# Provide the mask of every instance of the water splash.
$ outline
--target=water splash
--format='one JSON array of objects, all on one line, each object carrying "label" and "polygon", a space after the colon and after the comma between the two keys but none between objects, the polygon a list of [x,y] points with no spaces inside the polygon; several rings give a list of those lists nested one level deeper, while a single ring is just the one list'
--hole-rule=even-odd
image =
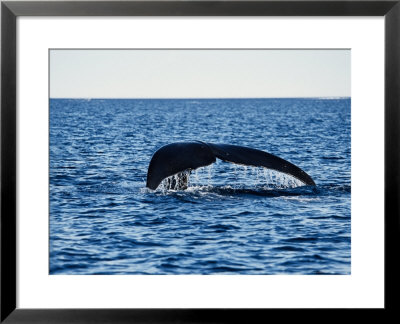
[{"label": "water splash", "polygon": [[[211,165],[191,171],[185,171],[184,175],[188,177],[188,188],[201,188],[224,187],[228,185],[235,189],[251,189],[258,190],[291,189],[305,185],[301,181],[289,175],[272,170],[260,167],[253,167],[224,163],[216,163],[217,167]],[[175,174],[163,180],[159,187],[158,191],[165,192],[169,190],[177,191],[184,190],[179,186],[180,180],[179,175]]]},{"label": "water splash", "polygon": [[269,188],[273,188],[275,189],[277,188],[281,189],[290,188],[294,188],[305,185],[301,182],[301,181],[289,175],[273,170],[262,168],[263,176],[260,181],[264,181]]},{"label": "water splash", "polygon": [[[190,186],[190,176],[191,172],[188,170],[184,170],[186,171],[180,172],[164,179],[161,183],[159,187],[162,191],[172,190],[174,191],[183,190]],[[187,178],[187,184],[186,186],[186,181],[182,180]]]}]

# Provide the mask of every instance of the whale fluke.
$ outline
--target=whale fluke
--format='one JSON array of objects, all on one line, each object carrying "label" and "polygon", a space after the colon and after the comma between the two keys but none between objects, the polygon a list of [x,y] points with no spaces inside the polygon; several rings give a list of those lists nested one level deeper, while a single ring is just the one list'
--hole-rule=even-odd
[{"label": "whale fluke", "polygon": [[[182,174],[187,184],[188,175],[182,172],[193,170],[216,162],[216,158],[237,164],[259,167],[263,167],[290,175],[299,180],[307,185],[315,185],[313,179],[304,171],[295,165],[279,157],[263,151],[252,148],[242,146],[223,144],[204,143],[196,140],[196,142],[190,142],[174,143],[164,146],[155,152],[150,162],[147,175],[147,181],[146,186],[154,191],[164,179],[175,174]],[[185,184],[181,182],[181,187],[185,189]]]},{"label": "whale fluke", "polygon": [[206,166],[216,162],[216,158],[208,145],[201,142],[187,142],[183,143],[174,143],[164,146],[155,152],[150,162],[148,169],[146,186],[151,189],[155,190],[162,181],[164,179],[172,175],[188,170],[193,170],[203,166]]}]

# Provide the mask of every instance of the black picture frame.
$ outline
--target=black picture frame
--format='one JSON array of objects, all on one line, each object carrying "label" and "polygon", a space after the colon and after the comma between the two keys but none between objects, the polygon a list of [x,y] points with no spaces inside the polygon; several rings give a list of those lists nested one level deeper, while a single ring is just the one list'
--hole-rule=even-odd
[{"label": "black picture frame", "polygon": [[[16,194],[17,190],[16,173],[17,126],[16,121],[16,44],[17,39],[16,20],[18,16],[384,16],[385,26],[385,158],[385,216],[385,294],[384,309],[375,309],[374,313],[383,321],[382,317],[397,311],[398,305],[396,296],[399,288],[399,277],[396,265],[400,247],[399,236],[400,228],[399,209],[400,205],[399,184],[400,178],[399,167],[400,145],[399,137],[400,117],[400,0],[386,1],[367,0],[363,1],[351,0],[347,1],[321,0],[298,1],[294,0],[224,1],[164,1],[2,1],[1,6],[1,242],[1,312],[0,321],[6,323],[167,323],[239,322],[244,315],[247,323],[262,321],[276,315],[281,316],[286,309],[21,309],[16,307],[17,294],[16,277]],[[309,319],[311,309],[305,310],[295,309],[296,315]],[[360,311],[346,309],[346,313]],[[369,318],[373,312],[367,311]],[[331,309],[325,311],[333,314]]]}]

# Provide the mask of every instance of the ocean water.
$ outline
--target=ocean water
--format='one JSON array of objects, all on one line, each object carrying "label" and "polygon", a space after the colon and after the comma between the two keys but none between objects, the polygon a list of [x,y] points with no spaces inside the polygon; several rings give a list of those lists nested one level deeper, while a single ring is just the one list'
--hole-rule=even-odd
[{"label": "ocean water", "polygon": [[[91,99],[50,99],[50,240],[49,274],[156,274],[173,275],[186,274],[273,275],[288,274],[303,275],[330,274],[347,275],[351,273],[351,192],[350,99]],[[307,172],[315,181],[317,187],[305,186],[291,177],[261,168],[248,167],[220,161],[208,167],[200,168],[191,174],[189,188],[181,191],[165,190],[162,185],[155,192],[145,187],[147,170],[152,154],[159,148],[169,143],[194,140],[248,146],[277,155],[295,164]]]}]

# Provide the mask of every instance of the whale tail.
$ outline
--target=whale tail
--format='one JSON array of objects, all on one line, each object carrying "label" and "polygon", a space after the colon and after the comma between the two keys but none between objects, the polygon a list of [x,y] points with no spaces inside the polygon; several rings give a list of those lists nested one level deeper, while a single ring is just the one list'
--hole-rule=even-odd
[{"label": "whale tail", "polygon": [[164,179],[170,176],[193,170],[216,162],[216,158],[237,164],[259,167],[263,167],[290,175],[307,185],[315,185],[313,179],[304,171],[295,165],[279,157],[263,151],[247,147],[234,145],[206,143],[199,141],[195,142],[174,143],[164,146],[155,152],[150,162],[148,170],[146,186],[154,191]]}]

